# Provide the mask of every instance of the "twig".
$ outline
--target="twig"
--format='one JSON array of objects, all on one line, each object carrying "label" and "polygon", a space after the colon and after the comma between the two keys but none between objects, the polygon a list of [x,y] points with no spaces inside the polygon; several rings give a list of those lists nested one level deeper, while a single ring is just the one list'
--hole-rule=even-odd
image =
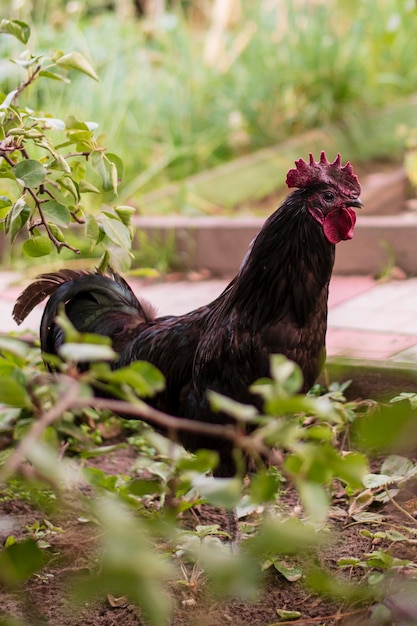
[{"label": "twig", "polygon": [[140,401],[135,405],[122,400],[116,400],[104,398],[88,398],[80,400],[75,400],[71,408],[78,409],[88,406],[100,409],[107,409],[119,415],[129,415],[157,425],[167,430],[175,431],[182,430],[219,437],[235,441],[240,438],[234,426],[208,423],[169,415],[158,410],[145,403]]},{"label": "twig", "polygon": [[[45,228],[48,237],[58,251],[65,247],[76,254],[80,254],[80,250],[74,247],[65,241],[59,241],[52,232],[46,219],[41,206],[47,200],[41,200],[33,189],[26,187],[25,189],[31,196],[35,203],[35,205],[40,217],[40,222],[35,222],[30,229],[31,230],[41,225]],[[31,158],[24,147],[14,146],[14,150],[19,149],[26,160]],[[55,199],[53,193],[42,184],[41,187],[41,193],[46,193],[50,198]],[[7,163],[12,167],[16,164],[2,151],[1,154]],[[75,221],[82,224],[84,221],[77,217],[74,211],[70,212]],[[54,181],[47,181],[51,184],[55,184]]]},{"label": "twig", "polygon": [[77,213],[79,210],[80,209],[76,209],[74,210],[70,210],[70,213],[75,222],[76,222],[79,224],[85,224],[85,219],[81,217],[78,216]]},{"label": "twig", "polygon": [[248,436],[238,426],[208,423],[169,415],[152,407],[141,400],[137,399],[135,404],[125,401],[98,397],[88,398],[80,398],[80,387],[78,381],[64,374],[60,374],[52,378],[68,387],[65,392],[54,406],[39,417],[8,459],[0,473],[0,481],[5,481],[14,473],[27,455],[31,447],[44,430],[58,419],[64,411],[81,409],[90,407],[101,410],[108,410],[122,416],[131,416],[161,428],[166,431],[174,440],[174,434],[181,430],[229,440],[237,447],[252,454],[265,454],[265,449],[262,443]]},{"label": "twig", "polygon": [[[42,202],[37,195],[33,190],[29,188],[25,188],[29,193],[32,197],[34,201],[41,220],[41,224],[45,229],[47,233],[48,237],[58,251],[64,247],[70,250],[76,254],[80,254],[80,250],[63,241],[62,242],[57,239],[52,232],[46,219],[41,206]],[[53,197],[52,193],[50,197]]]},{"label": "twig", "polygon": [[[0,156],[2,156],[7,163],[12,167],[16,166],[15,165],[14,161],[7,155],[3,148],[0,152]],[[19,148],[14,144],[12,148],[8,148],[6,149],[12,152]]]},{"label": "twig", "polygon": [[[91,151],[80,151],[82,152],[77,152],[69,153],[63,158],[67,159],[73,157],[84,156],[87,161],[91,153]],[[99,150],[99,148],[96,148],[96,150]]]},{"label": "twig", "polygon": [[21,152],[25,158],[25,159],[30,160],[30,158],[31,158],[29,154],[24,146],[21,146],[20,149]]},{"label": "twig", "polygon": [[319,617],[315,617],[302,619],[282,621],[276,622],[268,625],[271,626],[275,626],[290,625],[294,626],[295,624],[299,625],[306,624],[312,624],[320,622],[326,622],[329,620],[335,620],[339,621],[341,619],[362,613],[366,612],[369,608],[364,608],[352,611],[330,615],[326,615]]},{"label": "twig", "polygon": [[398,502],[396,502],[389,492],[389,490],[385,488],[385,492],[387,496],[393,505],[403,514],[408,518],[413,521],[413,524],[417,523],[416,522],[416,518],[406,511]]},{"label": "twig", "polygon": [[57,403],[39,417],[33,424],[27,435],[21,440],[13,452],[8,458],[0,472],[0,481],[5,481],[13,475],[21,464],[28,454],[32,446],[47,427],[55,422],[61,416],[63,412],[71,408],[80,394],[80,388],[77,381],[69,377],[65,377],[67,388],[63,395],[58,399]]},{"label": "twig", "polygon": [[13,98],[13,103],[15,107],[17,105],[17,101],[20,95],[23,91],[26,88],[34,81],[41,70],[43,66],[39,65],[38,65],[31,74],[26,81],[24,81],[19,85]]}]

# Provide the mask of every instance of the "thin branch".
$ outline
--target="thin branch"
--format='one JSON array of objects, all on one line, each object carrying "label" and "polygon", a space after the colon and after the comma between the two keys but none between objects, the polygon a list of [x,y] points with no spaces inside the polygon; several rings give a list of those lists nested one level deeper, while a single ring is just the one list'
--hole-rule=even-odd
[{"label": "thin branch", "polygon": [[207,423],[199,421],[169,415],[160,411],[141,401],[136,405],[125,401],[94,397],[80,400],[75,400],[71,407],[73,409],[80,409],[86,406],[103,410],[107,409],[119,415],[127,415],[148,421],[168,431],[174,431],[183,430],[231,440],[237,442],[241,437],[234,426],[228,425]]},{"label": "thin branch", "polygon": [[[55,200],[55,197],[53,193],[44,185],[42,185],[41,193],[43,193],[47,195],[52,199]],[[48,200],[46,199],[41,202],[47,202]],[[59,189],[59,187],[57,184],[57,189]],[[51,181],[49,182],[54,183],[54,181]]]},{"label": "thin branch", "polygon": [[[76,254],[80,254],[80,250],[72,246],[64,241],[62,242],[58,240],[52,232],[46,219],[41,206],[42,202],[34,191],[30,188],[26,188],[26,189],[32,197],[34,201],[41,220],[41,224],[45,229],[49,238],[58,251],[64,247],[70,250]],[[36,226],[33,224],[32,229]]]},{"label": "thin branch", "polygon": [[25,158],[25,159],[30,160],[30,156],[25,147],[23,146],[22,146],[19,148],[21,152]]},{"label": "thin branch", "polygon": [[[2,151],[0,151],[0,154],[8,164],[12,167],[14,167],[15,163],[13,161],[7,154]],[[18,148],[14,147],[12,151],[14,151]]]},{"label": "thin branch", "polygon": [[416,522],[416,518],[412,515],[405,509],[393,498],[388,489],[385,489],[385,492],[390,501],[398,510],[415,524]]},{"label": "thin branch", "polygon": [[70,213],[75,222],[76,222],[79,224],[85,224],[85,219],[81,217],[78,216],[77,213],[79,210],[80,209],[76,209],[74,210],[70,210]]},{"label": "thin branch", "polygon": [[8,458],[0,472],[0,481],[5,481],[13,475],[27,456],[31,448],[39,438],[47,427],[54,423],[65,411],[70,409],[80,394],[80,387],[77,381],[69,377],[65,377],[66,390],[54,405],[49,410],[42,414],[32,425],[27,435],[25,435],[13,452]]},{"label": "thin branch", "polygon": [[98,409],[111,411],[120,416],[129,415],[137,419],[141,419],[152,426],[161,427],[165,432],[165,436],[172,440],[176,440],[176,435],[180,430],[209,436],[215,438],[230,440],[235,447],[254,458],[260,456],[266,457],[271,451],[260,440],[247,434],[239,422],[235,425],[210,423],[169,415],[154,408],[141,400],[137,399],[135,404],[126,401],[95,397],[76,401],[71,405],[71,409],[81,409],[87,406]]},{"label": "thin branch", "polygon": [[82,152],[77,152],[69,153],[63,158],[67,159],[73,157],[83,156],[88,160],[89,157],[91,153],[91,151],[80,151]]},{"label": "thin branch", "polygon": [[266,454],[266,449],[263,443],[249,436],[241,430],[240,425],[206,423],[199,421],[169,415],[154,408],[141,400],[137,399],[135,404],[127,401],[96,397],[80,397],[80,386],[77,380],[65,374],[54,375],[49,374],[42,378],[47,382],[57,382],[66,389],[54,406],[46,412],[40,414],[36,422],[32,426],[29,432],[22,440],[6,462],[0,473],[0,481],[5,481],[17,470],[36,440],[48,426],[55,422],[66,410],[79,410],[88,407],[101,410],[109,410],[120,416],[131,416],[163,429],[173,440],[175,434],[179,431],[186,431],[232,441],[233,445],[250,454]]},{"label": "thin branch", "polygon": [[351,611],[338,613],[331,615],[327,615],[319,617],[303,618],[297,619],[297,621],[292,620],[286,621],[281,621],[270,624],[270,626],[277,626],[290,625],[295,626],[295,624],[300,626],[304,624],[309,624],[324,623],[330,620],[339,620],[356,615],[367,612],[369,608],[365,607],[367,608],[363,608]]},{"label": "thin branch", "polygon": [[34,69],[34,70],[27,80],[22,82],[18,87],[14,96],[13,101],[14,106],[17,106],[17,102],[20,95],[24,90],[26,88],[34,81],[41,70],[43,66],[39,65]]},{"label": "thin branch", "polygon": [[[43,213],[41,205],[46,200],[41,200],[35,192],[31,188],[27,187],[24,189],[30,194],[34,201],[35,205],[40,217],[40,222],[34,222],[30,228],[31,232],[35,228],[41,225],[44,227],[50,240],[58,251],[65,247],[76,254],[80,254],[80,250],[72,246],[64,241],[62,242],[57,239],[52,232]],[[10,166],[14,167],[15,164],[8,155],[0,151],[1,155]],[[14,149],[19,149],[27,160],[30,158],[28,154],[24,148],[15,147]],[[53,194],[45,188],[45,192],[52,198],[54,198]],[[78,223],[84,223],[75,217],[71,211],[71,214]]]}]

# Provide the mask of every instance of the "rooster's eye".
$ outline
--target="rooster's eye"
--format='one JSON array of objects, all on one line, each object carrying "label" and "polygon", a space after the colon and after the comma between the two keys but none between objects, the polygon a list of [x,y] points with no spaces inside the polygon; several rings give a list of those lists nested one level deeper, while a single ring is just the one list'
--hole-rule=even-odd
[{"label": "rooster's eye", "polygon": [[326,202],[330,202],[334,200],[334,195],[332,192],[328,191],[325,191],[323,195],[324,199]]}]

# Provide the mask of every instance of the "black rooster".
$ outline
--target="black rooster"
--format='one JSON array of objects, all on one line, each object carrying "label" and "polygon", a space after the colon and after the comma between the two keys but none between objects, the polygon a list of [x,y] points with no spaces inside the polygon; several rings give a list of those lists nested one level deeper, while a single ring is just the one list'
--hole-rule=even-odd
[{"label": "black rooster", "polygon": [[[304,378],[304,392],[312,386],[324,361],[328,290],[335,257],[335,243],[352,238],[356,215],[352,207],[361,207],[359,182],[349,162],[342,167],[340,154],[331,164],[323,151],[318,163],[310,153],[309,164],[300,158],[286,176],[288,187],[298,187],[269,218],[251,245],[238,273],[219,297],[208,305],[181,316],[156,317],[150,304],[138,300],[126,282],[111,270],[108,275],[69,270],[42,275],[20,295],[14,310],[14,319],[20,324],[36,304],[49,295],[41,324],[40,334],[42,351],[56,354],[63,341],[63,331],[54,322],[59,306],[64,303],[67,316],[79,331],[111,336],[114,349],[121,355],[113,367],[118,368],[137,360],[147,360],[159,368],[165,376],[166,388],[151,402],[159,409],[172,415],[212,423],[225,423],[229,421],[225,415],[211,411],[206,394],[208,388],[244,403],[257,404],[260,400],[249,393],[248,388],[257,378],[269,376],[269,355],[280,352],[300,365]],[[191,451],[201,448],[217,449],[220,459],[216,475],[233,475],[235,468],[230,441],[184,432],[180,436],[181,443]]]}]

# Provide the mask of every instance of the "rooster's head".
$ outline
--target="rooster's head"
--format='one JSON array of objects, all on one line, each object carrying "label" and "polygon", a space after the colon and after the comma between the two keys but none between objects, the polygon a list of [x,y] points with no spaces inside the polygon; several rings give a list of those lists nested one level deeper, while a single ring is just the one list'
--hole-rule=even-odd
[{"label": "rooster's head", "polygon": [[320,159],[317,163],[311,153],[307,164],[302,158],[295,162],[296,167],[288,172],[286,181],[288,186],[304,189],[308,192],[307,207],[309,212],[314,219],[321,224],[326,238],[330,243],[334,244],[353,237],[353,231],[356,221],[356,214],[352,207],[363,207],[360,198],[361,187],[357,177],[353,172],[350,162],[342,166],[340,153],[333,162],[329,162],[324,151],[320,154]]}]

